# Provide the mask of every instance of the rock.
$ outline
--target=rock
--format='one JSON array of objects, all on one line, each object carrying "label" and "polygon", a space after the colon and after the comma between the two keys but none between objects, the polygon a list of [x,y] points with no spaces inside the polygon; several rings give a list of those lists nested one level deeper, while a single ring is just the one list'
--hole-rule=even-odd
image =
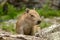
[{"label": "rock", "polygon": [[59,22],[60,24],[60,17],[56,17],[54,18],[58,24]]},{"label": "rock", "polygon": [[45,28],[38,32],[40,38],[47,38],[49,34],[50,35],[52,33],[59,31],[60,31],[60,24],[54,24],[49,27]]},{"label": "rock", "polygon": [[60,32],[56,32],[52,33],[48,36],[48,40],[60,40]]},{"label": "rock", "polygon": [[54,18],[50,19],[49,18],[45,18],[43,21],[47,23],[55,24],[56,22],[56,20]]},{"label": "rock", "polygon": [[50,4],[49,2],[51,8],[57,10],[55,9],[60,9],[59,6],[60,8],[60,0],[50,0]]},{"label": "rock", "polygon": [[16,22],[17,21],[12,19],[7,21],[3,22],[8,24],[9,23],[15,24]]},{"label": "rock", "polygon": [[17,34],[19,35],[11,35],[5,36],[8,34],[0,34],[1,38],[0,39],[3,40],[43,40],[38,37],[33,36],[21,35]]},{"label": "rock", "polygon": [[[56,22],[56,20],[58,21],[59,20],[60,21],[60,19],[58,18],[57,19],[55,18],[53,21],[50,20],[50,19],[47,19],[45,20],[46,22],[53,22],[54,21],[53,25],[50,26],[46,28],[44,28],[45,29],[39,30],[38,33],[37,32],[35,36],[27,36],[27,35],[22,35],[22,36],[21,35],[12,35],[4,31],[3,31],[2,32],[0,31],[0,40],[60,40],[60,24],[54,22]],[[5,23],[10,25],[10,22],[11,24],[15,24],[16,23],[16,20],[14,21],[14,20],[10,20],[5,22]],[[5,34],[5,36],[3,36],[1,37],[1,34]],[[10,35],[9,37],[8,35]],[[7,35],[8,37],[6,37]],[[6,35],[6,34],[8,34]],[[55,19],[56,19],[56,20]],[[55,20],[55,21],[54,20]]]}]

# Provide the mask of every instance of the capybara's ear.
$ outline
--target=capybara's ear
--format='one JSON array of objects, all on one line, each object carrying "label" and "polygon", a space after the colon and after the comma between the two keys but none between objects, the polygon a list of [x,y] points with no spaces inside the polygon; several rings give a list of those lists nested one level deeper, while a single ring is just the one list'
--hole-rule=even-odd
[{"label": "capybara's ear", "polygon": [[31,9],[27,8],[26,9],[26,13],[29,13],[29,10]]}]

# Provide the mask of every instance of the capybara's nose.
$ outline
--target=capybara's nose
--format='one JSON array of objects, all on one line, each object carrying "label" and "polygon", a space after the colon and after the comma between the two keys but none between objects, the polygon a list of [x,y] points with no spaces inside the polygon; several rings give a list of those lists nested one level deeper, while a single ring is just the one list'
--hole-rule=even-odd
[{"label": "capybara's nose", "polygon": [[37,24],[40,24],[41,22],[42,21],[37,21]]}]

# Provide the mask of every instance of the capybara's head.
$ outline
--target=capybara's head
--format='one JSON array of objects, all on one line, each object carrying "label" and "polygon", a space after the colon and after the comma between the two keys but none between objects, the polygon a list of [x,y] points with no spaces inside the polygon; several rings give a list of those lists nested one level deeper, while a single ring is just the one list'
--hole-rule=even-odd
[{"label": "capybara's head", "polygon": [[33,24],[37,25],[41,23],[41,18],[37,11],[34,9],[27,9],[26,12],[27,16],[27,20],[28,18],[30,22],[33,22]]}]

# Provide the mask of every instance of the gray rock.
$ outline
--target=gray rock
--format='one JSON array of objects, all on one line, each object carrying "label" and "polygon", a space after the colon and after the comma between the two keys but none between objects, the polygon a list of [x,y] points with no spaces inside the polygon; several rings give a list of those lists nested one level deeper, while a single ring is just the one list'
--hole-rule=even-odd
[{"label": "gray rock", "polygon": [[53,33],[48,36],[48,40],[60,40],[60,32],[55,32]]},{"label": "gray rock", "polygon": [[[58,31],[60,32],[60,24],[54,24],[50,26],[50,27],[42,29],[42,30],[38,32],[40,38],[42,38],[48,40],[48,38],[51,34],[52,37],[52,33],[54,33]],[[53,36],[56,37],[57,37],[57,36]],[[56,33],[56,35],[57,35],[57,34]],[[59,35],[60,35],[60,34],[59,33]],[[60,36],[58,36],[58,37],[59,37]],[[53,39],[54,39],[54,38],[53,37]]]}]

